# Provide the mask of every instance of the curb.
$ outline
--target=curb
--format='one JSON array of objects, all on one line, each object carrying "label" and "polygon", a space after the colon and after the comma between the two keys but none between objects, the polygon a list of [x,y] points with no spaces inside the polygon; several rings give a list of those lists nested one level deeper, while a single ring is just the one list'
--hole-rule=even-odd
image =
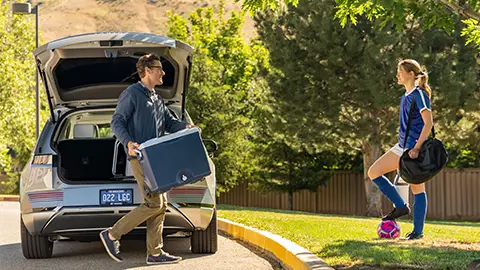
[{"label": "curb", "polygon": [[243,225],[226,219],[218,218],[218,229],[238,239],[252,244],[261,250],[270,252],[285,266],[291,269],[304,269],[327,270],[332,270],[334,269],[327,264],[321,259],[306,249],[278,235]]},{"label": "curb", "polygon": [[17,195],[0,195],[0,201],[19,201],[19,196]]}]

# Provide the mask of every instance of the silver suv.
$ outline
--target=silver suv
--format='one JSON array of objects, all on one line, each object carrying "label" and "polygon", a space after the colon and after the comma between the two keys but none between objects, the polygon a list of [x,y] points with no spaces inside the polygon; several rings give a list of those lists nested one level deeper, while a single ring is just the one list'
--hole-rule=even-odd
[{"label": "silver suv", "polygon": [[[171,38],[144,33],[95,33],[69,37],[53,41],[38,48],[34,52],[39,74],[44,83],[51,115],[44,127],[31,157],[22,173],[20,182],[21,230],[22,251],[26,258],[51,258],[54,241],[66,238],[81,241],[97,240],[100,231],[111,226],[124,215],[141,203],[142,199],[123,148],[111,133],[110,122],[120,93],[129,85],[139,80],[136,70],[136,63],[139,57],[147,53],[155,53],[160,56],[166,75],[163,79],[164,84],[154,89],[164,98],[171,113],[186,122],[193,123],[185,109],[185,101],[191,69],[192,47]],[[216,184],[214,166],[210,159],[212,174],[199,182],[171,190],[168,194],[169,205],[165,219],[164,235],[174,234],[191,237],[191,252],[196,253],[213,253],[217,251],[217,232],[215,202],[215,192]],[[216,143],[210,140],[203,140],[210,154],[216,150]],[[145,223],[129,234],[145,234]]]}]

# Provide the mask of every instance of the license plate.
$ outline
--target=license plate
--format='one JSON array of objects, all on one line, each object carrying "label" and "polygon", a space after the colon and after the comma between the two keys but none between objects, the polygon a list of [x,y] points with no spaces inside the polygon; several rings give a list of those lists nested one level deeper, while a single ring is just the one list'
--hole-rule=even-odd
[{"label": "license plate", "polygon": [[133,203],[133,189],[117,189],[113,190],[100,190],[100,205],[104,206],[121,205],[132,205]]}]

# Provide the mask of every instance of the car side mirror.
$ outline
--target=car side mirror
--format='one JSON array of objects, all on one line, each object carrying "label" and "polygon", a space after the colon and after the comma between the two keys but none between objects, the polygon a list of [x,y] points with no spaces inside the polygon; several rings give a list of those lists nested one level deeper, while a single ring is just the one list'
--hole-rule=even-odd
[{"label": "car side mirror", "polygon": [[218,150],[218,146],[217,144],[214,140],[208,139],[203,139],[203,144],[204,144],[206,149],[209,154],[212,154]]}]

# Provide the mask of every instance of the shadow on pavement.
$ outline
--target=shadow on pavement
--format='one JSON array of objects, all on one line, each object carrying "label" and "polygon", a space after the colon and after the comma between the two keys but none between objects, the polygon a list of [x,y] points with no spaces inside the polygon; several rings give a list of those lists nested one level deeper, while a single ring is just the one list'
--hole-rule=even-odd
[{"label": "shadow on pavement", "polygon": [[[55,242],[52,258],[36,260],[34,259],[25,259],[22,253],[21,243],[8,244],[0,246],[0,269],[48,269],[52,270],[61,269],[119,269],[143,267],[147,266],[145,262],[146,254],[146,245],[144,240],[123,240],[121,243],[121,253],[124,261],[120,263],[114,261],[109,257],[100,241],[85,243],[73,241],[59,241]],[[211,255],[207,254],[194,254],[190,252],[190,240],[187,238],[166,238],[164,250],[172,254],[181,256],[185,262],[190,259],[199,258]]]}]

